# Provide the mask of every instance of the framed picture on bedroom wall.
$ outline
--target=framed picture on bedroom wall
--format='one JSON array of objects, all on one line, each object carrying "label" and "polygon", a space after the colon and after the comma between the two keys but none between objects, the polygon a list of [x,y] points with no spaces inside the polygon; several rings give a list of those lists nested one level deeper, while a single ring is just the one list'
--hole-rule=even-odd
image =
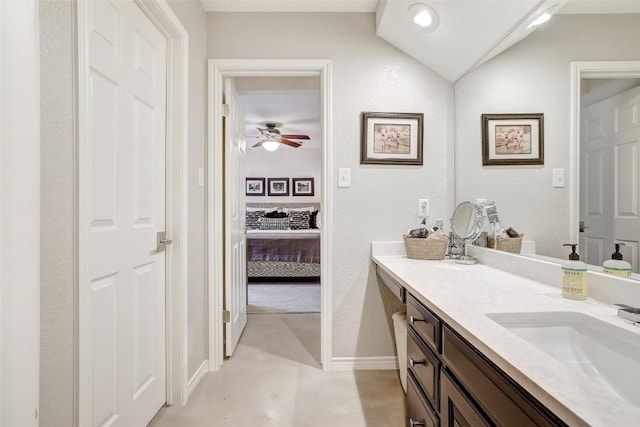
[{"label": "framed picture on bedroom wall", "polygon": [[268,178],[268,196],[289,196],[289,178]]},{"label": "framed picture on bedroom wall", "polygon": [[292,188],[293,186],[292,195],[295,196],[314,196],[314,178],[292,178]]},{"label": "framed picture on bedroom wall", "polygon": [[246,196],[265,196],[265,178],[246,177]]}]

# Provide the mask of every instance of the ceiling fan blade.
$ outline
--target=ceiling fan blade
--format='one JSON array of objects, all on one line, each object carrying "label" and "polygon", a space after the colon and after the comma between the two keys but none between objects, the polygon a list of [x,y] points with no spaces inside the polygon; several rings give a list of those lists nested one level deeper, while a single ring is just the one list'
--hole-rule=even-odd
[{"label": "ceiling fan blade", "polygon": [[285,138],[283,138],[280,142],[280,143],[296,148],[300,147],[303,144],[293,141],[291,141]]},{"label": "ceiling fan blade", "polygon": [[310,138],[308,135],[290,134],[282,134],[284,135],[280,135],[284,138],[293,139],[306,140],[310,140]]},{"label": "ceiling fan blade", "polygon": [[262,140],[258,142],[251,147],[254,148],[262,146],[263,144],[266,140]]}]

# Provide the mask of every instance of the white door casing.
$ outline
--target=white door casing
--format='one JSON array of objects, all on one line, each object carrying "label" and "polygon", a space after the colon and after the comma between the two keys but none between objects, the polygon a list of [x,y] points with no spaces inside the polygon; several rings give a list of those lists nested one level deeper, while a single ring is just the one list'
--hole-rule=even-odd
[{"label": "white door casing", "polygon": [[166,64],[166,39],[134,2],[85,2],[80,10],[85,52],[78,62],[83,79],[80,85],[81,128],[78,160],[79,172],[79,391],[79,426],[114,425],[131,426],[146,425],[166,400],[165,295],[165,252],[156,252],[156,233],[165,230],[165,194]]},{"label": "white door casing", "polygon": [[208,123],[208,206],[207,211],[208,233],[208,264],[209,316],[210,321],[209,338],[209,371],[216,371],[221,368],[225,352],[223,344],[224,334],[223,312],[224,292],[224,240],[220,238],[224,233],[224,162],[222,125],[224,81],[227,77],[251,76],[255,77],[276,76],[317,76],[321,82],[322,158],[322,186],[321,203],[323,211],[323,223],[321,231],[321,327],[321,362],[324,370],[331,370],[332,350],[331,334],[332,324],[332,302],[331,298],[332,256],[328,239],[332,232],[332,204],[333,174],[331,140],[331,60],[265,60],[243,59],[223,59],[221,60],[209,60],[208,69],[209,92],[208,97],[209,118]]},{"label": "white door casing", "polygon": [[247,319],[247,286],[246,261],[245,206],[245,164],[246,152],[245,129],[245,116],[238,101],[238,97],[233,78],[226,78],[225,83],[224,101],[228,108],[228,113],[224,118],[225,139],[224,137],[225,158],[225,309],[230,313],[226,323],[225,338],[225,356],[231,356],[246,325]]},{"label": "white door casing", "polygon": [[0,426],[35,427],[39,425],[39,398],[40,320],[39,302],[40,288],[40,77],[39,1],[35,0],[0,1]]}]

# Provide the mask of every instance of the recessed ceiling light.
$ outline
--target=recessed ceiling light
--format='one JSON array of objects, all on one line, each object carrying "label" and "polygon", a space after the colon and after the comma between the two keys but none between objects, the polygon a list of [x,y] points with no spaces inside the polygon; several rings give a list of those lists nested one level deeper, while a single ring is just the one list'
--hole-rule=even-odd
[{"label": "recessed ceiling light", "polygon": [[553,13],[557,7],[558,6],[557,4],[550,7],[543,12],[539,15],[538,14],[537,18],[530,23],[527,28],[531,28],[537,26],[538,26],[546,22],[551,18]]},{"label": "recessed ceiling light", "polygon": [[414,24],[418,25],[424,31],[430,32],[436,29],[439,21],[437,13],[430,7],[425,4],[417,3],[410,6],[408,10],[408,14]]}]

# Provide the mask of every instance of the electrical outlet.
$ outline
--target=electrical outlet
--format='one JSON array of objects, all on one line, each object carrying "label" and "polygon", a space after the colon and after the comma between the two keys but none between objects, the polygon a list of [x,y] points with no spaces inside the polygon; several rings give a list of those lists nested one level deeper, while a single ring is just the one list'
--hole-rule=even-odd
[{"label": "electrical outlet", "polygon": [[418,216],[421,217],[428,217],[429,215],[429,199],[418,199]]}]

